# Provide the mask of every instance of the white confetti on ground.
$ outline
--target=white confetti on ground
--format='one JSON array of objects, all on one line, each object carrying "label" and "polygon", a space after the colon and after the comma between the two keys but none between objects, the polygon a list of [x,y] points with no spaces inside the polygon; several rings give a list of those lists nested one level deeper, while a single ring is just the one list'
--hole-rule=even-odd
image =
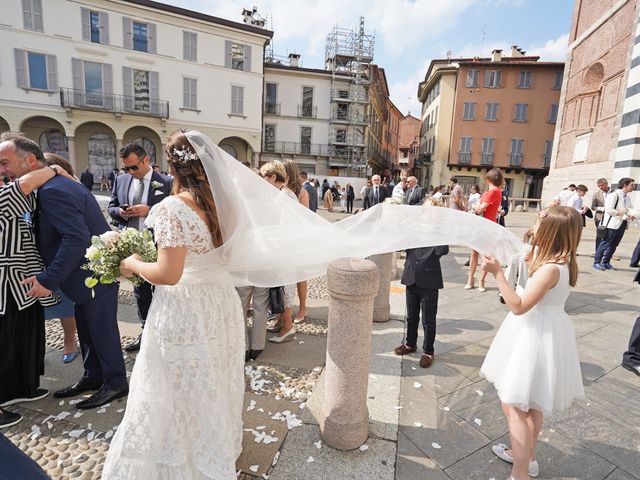
[{"label": "white confetti on ground", "polygon": [[445,406],[443,409],[443,410],[448,412],[449,410],[450,412],[450,408]]},{"label": "white confetti on ground", "polygon": [[251,465],[249,468],[249,470],[255,473],[258,471],[259,467],[259,465]]},{"label": "white confetti on ground", "polygon": [[53,427],[53,423],[51,422],[47,422],[47,427],[48,429],[52,429]]},{"label": "white confetti on ground", "polygon": [[475,418],[474,421],[479,427],[480,425],[481,427],[482,423],[481,419],[477,418]]},{"label": "white confetti on ground", "polygon": [[315,442],[314,443],[314,444],[317,449],[321,449],[322,443],[322,442],[323,441],[319,440]]},{"label": "white confetti on ground", "polygon": [[57,415],[58,416],[52,417],[56,420],[62,420],[71,415],[71,413],[66,411],[64,411]]},{"label": "white confetti on ground", "polygon": [[76,418],[78,418],[83,415],[83,412],[76,412],[73,417]]},{"label": "white confetti on ground", "polygon": [[250,400],[250,402],[249,406],[248,406],[246,411],[248,412],[254,410],[256,406],[256,401],[254,400]]},{"label": "white confetti on ground", "polygon": [[81,402],[82,401],[84,400],[82,399],[73,399],[69,401],[69,405],[74,405]]},{"label": "white confetti on ground", "polygon": [[256,430],[263,430],[267,427],[263,425],[262,426],[258,426],[257,425]]},{"label": "white confetti on ground", "polygon": [[483,396],[483,392],[479,390],[476,390],[475,393],[480,396]]},{"label": "white confetti on ground", "polygon": [[300,402],[299,409],[301,410],[305,408],[306,404],[306,402],[302,402],[301,404]]},{"label": "white confetti on ground", "polygon": [[363,452],[367,450],[368,450],[369,446],[365,444],[364,444],[359,447],[359,450]]},{"label": "white confetti on ground", "polygon": [[262,478],[266,480],[268,480],[269,476],[265,474],[262,474]]},{"label": "white confetti on ground", "polygon": [[410,368],[415,371],[416,369],[417,371],[417,368],[413,366]]},{"label": "white confetti on ground", "polygon": [[122,413],[126,410],[122,408],[118,409],[115,411],[118,413]]},{"label": "white confetti on ground", "polygon": [[315,461],[315,460],[313,456],[309,456],[306,461],[308,463],[314,463]]},{"label": "white confetti on ground", "polygon": [[87,436],[87,441],[92,441],[95,436],[95,432],[89,432]]},{"label": "white confetti on ground", "polygon": [[414,422],[414,425],[419,428],[422,427],[422,423],[420,422]]},{"label": "white confetti on ground", "polygon": [[68,433],[69,437],[74,438],[79,438],[81,434],[86,430],[84,429],[76,429],[78,430],[73,430]]},{"label": "white confetti on ground", "polygon": [[300,341],[299,344],[304,344],[305,342],[304,341]]},{"label": "white confetti on ground", "polygon": [[433,448],[436,449],[441,449],[441,445],[435,442],[433,442],[432,445]]},{"label": "white confetti on ground", "polygon": [[31,432],[29,436],[30,439],[36,439],[41,436],[41,431],[40,427],[36,425],[32,425],[31,430]]},{"label": "white confetti on ground", "polygon": [[113,430],[108,430],[105,434],[105,439],[108,439],[112,437],[114,433],[113,434]]},{"label": "white confetti on ground", "polygon": [[414,388],[418,389],[422,387],[422,385],[418,382],[414,382],[413,387],[414,385]]},{"label": "white confetti on ground", "polygon": [[97,414],[101,414],[106,412],[106,408],[101,408],[96,411]]},{"label": "white confetti on ground", "polygon": [[64,399],[63,401],[62,399],[59,403],[59,406],[63,406],[65,403]]},{"label": "white confetti on ground", "polygon": [[277,451],[272,462],[272,466],[275,466],[277,463],[279,459],[280,455],[280,451]]},{"label": "white confetti on ground", "polygon": [[280,421],[286,421],[288,429],[290,430],[293,428],[301,426],[303,423],[296,415],[288,410],[282,412],[278,412],[270,418],[273,420]]},{"label": "white confetti on ground", "polygon": [[395,406],[393,407],[397,410],[400,410],[404,408],[401,406]]}]

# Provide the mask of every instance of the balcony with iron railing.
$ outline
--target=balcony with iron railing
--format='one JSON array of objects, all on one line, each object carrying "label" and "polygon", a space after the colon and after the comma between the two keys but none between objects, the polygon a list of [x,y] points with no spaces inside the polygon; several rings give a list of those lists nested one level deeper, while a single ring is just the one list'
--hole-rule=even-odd
[{"label": "balcony with iron railing", "polygon": [[317,118],[317,106],[309,105],[298,105],[298,109],[297,111],[298,117],[305,118]]},{"label": "balcony with iron railing", "polygon": [[471,152],[459,152],[458,157],[458,163],[463,164],[470,164],[472,155]]},{"label": "balcony with iron railing", "polygon": [[509,154],[508,157],[510,166],[520,166],[522,165],[523,155],[521,154]]},{"label": "balcony with iron railing", "polygon": [[169,118],[169,101],[121,95],[109,94],[98,92],[90,92],[72,89],[60,88],[60,102],[62,107],[66,109],[76,109],[112,112],[118,115],[124,114],[140,115],[163,118],[165,119]]},{"label": "balcony with iron railing", "polygon": [[319,156],[328,157],[331,153],[330,145],[320,144],[279,141],[264,141],[262,151],[265,153],[272,153],[286,155],[298,155]]},{"label": "balcony with iron railing", "polygon": [[265,115],[269,115],[280,116],[281,114],[281,104],[279,103],[265,102],[264,107],[264,113]]},{"label": "balcony with iron railing", "polygon": [[494,154],[492,153],[482,153],[481,158],[481,165],[493,165],[494,159]]}]

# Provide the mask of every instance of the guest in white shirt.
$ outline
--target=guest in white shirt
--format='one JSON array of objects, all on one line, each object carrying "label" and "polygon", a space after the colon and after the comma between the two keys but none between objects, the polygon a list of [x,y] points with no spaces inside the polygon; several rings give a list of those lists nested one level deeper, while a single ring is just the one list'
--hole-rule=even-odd
[{"label": "guest in white shirt", "polygon": [[478,185],[472,185],[471,188],[471,192],[468,199],[467,204],[467,210],[472,213],[475,213],[475,210],[473,209],[473,205],[480,200],[481,196],[480,191],[480,189]]},{"label": "guest in white shirt", "polygon": [[407,177],[403,176],[398,184],[394,186],[392,193],[392,198],[398,199],[403,201],[406,188],[407,188]]},{"label": "guest in white shirt", "polygon": [[576,184],[570,184],[567,188],[558,193],[554,198],[554,204],[561,206],[568,206],[568,202],[570,198],[574,195],[576,188]]},{"label": "guest in white shirt", "polygon": [[583,215],[586,213],[587,209],[583,204],[583,198],[589,189],[585,185],[581,184],[576,187],[574,194],[568,199],[566,206],[576,209],[579,213]]}]

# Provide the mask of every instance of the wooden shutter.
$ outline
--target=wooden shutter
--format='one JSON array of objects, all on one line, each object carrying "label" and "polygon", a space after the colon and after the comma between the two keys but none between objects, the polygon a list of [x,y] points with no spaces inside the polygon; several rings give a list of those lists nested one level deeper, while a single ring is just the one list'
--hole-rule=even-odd
[{"label": "wooden shutter", "polygon": [[152,23],[148,23],[147,26],[148,51],[148,53],[157,53],[156,30],[156,24]]},{"label": "wooden shutter", "polygon": [[108,13],[104,12],[99,12],[100,39],[100,43],[108,45],[110,40],[109,25],[109,17]]},{"label": "wooden shutter", "polygon": [[126,49],[133,50],[133,20],[127,17],[123,17],[123,47]]},{"label": "wooden shutter", "polygon": [[35,31],[39,32],[43,32],[43,19],[42,0],[32,0],[33,14],[33,26]]},{"label": "wooden shutter", "polygon": [[186,60],[191,60],[190,57],[190,41],[191,37],[190,32],[184,31],[183,32],[183,59]]},{"label": "wooden shutter", "polygon": [[231,68],[232,66],[232,42],[226,39],[225,44],[225,55],[224,64],[226,68]]},{"label": "wooden shutter", "polygon": [[46,55],[47,80],[47,86],[49,91],[57,90],[58,86],[57,73],[57,64],[55,55]]},{"label": "wooden shutter", "polygon": [[192,33],[191,38],[191,61],[196,62],[197,62],[197,37],[198,39],[197,33]]},{"label": "wooden shutter", "polygon": [[496,73],[496,77],[495,86],[497,87],[501,87],[501,76],[502,72],[499,70],[497,70]]},{"label": "wooden shutter", "polygon": [[150,100],[159,100],[159,73],[151,71],[149,73],[149,96]]},{"label": "wooden shutter", "polygon": [[91,13],[89,9],[85,8],[81,8],[81,14],[82,36],[82,41],[91,41],[91,26],[90,15]]},{"label": "wooden shutter", "polygon": [[133,110],[133,70],[129,67],[123,67],[123,95],[125,96],[124,101],[123,107],[125,111],[129,112]]},{"label": "wooden shutter", "polygon": [[23,25],[25,30],[34,30],[33,14],[32,9],[32,5],[31,0],[22,0],[23,21]]},{"label": "wooden shutter", "polygon": [[72,69],[73,85],[73,89],[77,91],[85,91],[84,84],[84,65],[83,61],[77,58],[72,58]]},{"label": "wooden shutter", "polygon": [[102,75],[103,89],[103,93],[109,95],[113,94],[113,81],[112,64],[102,64]]},{"label": "wooden shutter", "polygon": [[251,46],[247,45],[244,45],[244,59],[243,66],[244,66],[243,70],[246,71],[250,72],[251,70],[251,54],[252,50]]},{"label": "wooden shutter", "polygon": [[19,49],[14,49],[15,63],[17,86],[20,88],[29,88],[29,83],[27,67],[27,51]]},{"label": "wooden shutter", "polygon": [[484,79],[483,83],[484,87],[489,87],[490,85],[491,70],[485,70],[484,73]]}]

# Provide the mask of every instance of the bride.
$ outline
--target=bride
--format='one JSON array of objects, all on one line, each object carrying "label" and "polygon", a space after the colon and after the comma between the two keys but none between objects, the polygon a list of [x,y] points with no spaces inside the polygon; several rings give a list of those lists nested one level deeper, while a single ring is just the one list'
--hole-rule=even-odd
[{"label": "bride", "polygon": [[236,479],[235,462],[241,450],[242,429],[244,334],[241,304],[230,277],[223,266],[218,249],[223,241],[215,203],[204,167],[184,131],[177,131],[170,136],[166,148],[171,173],[175,178],[173,195],[153,208],[146,222],[154,231],[158,249],[157,263],[145,263],[135,256],[125,259],[120,267],[124,276],[138,274],[156,286],[140,350],[132,374],[126,413],[112,441],[103,471],[102,479],[151,480]]}]

